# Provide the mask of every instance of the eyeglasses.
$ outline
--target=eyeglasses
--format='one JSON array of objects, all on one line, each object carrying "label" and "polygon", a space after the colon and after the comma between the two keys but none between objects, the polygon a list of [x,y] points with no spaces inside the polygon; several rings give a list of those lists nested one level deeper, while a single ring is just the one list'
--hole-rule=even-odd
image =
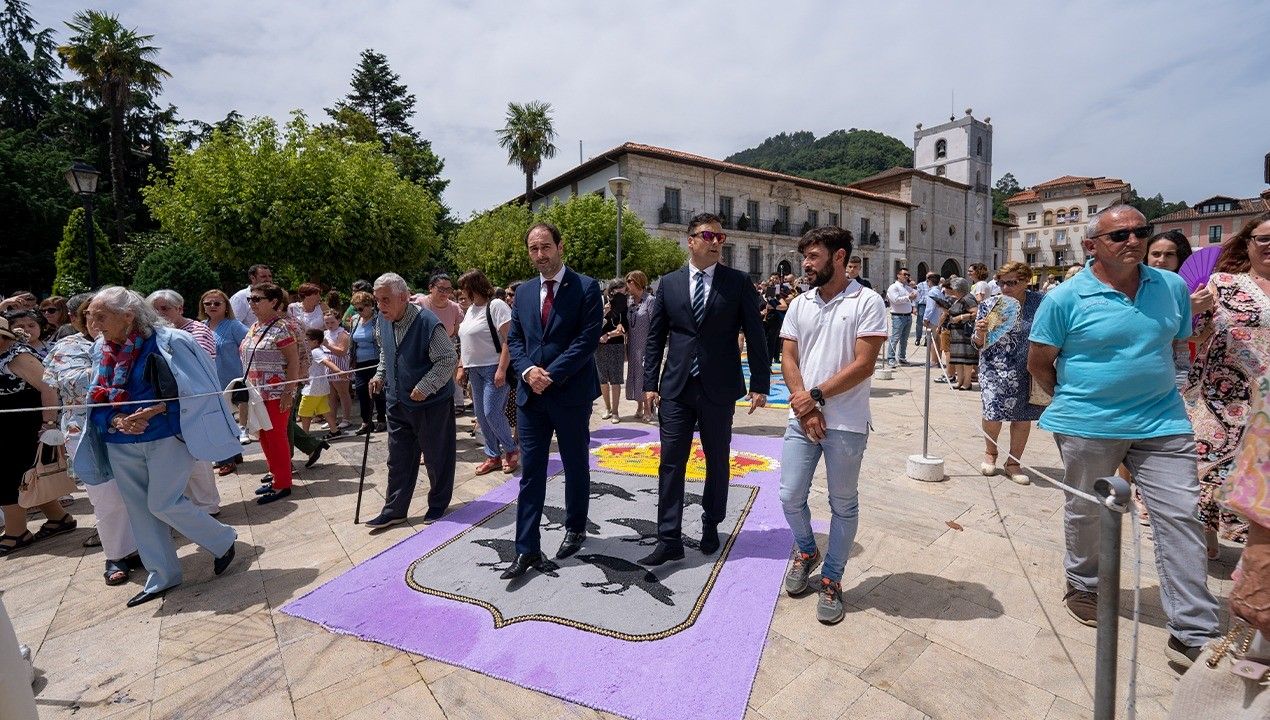
[{"label": "eyeglasses", "polygon": [[205,307],[219,307],[223,305],[222,301],[216,300],[209,301],[205,301],[201,304]]},{"label": "eyeglasses", "polygon": [[56,314],[60,312],[58,308],[54,307],[48,307],[40,309],[43,314]]},{"label": "eyeglasses", "polygon": [[716,242],[721,243],[726,241],[727,237],[726,233],[718,233],[711,231],[700,231],[700,232],[689,235],[689,237],[698,237],[706,242]]},{"label": "eyeglasses", "polygon": [[1109,242],[1120,244],[1128,241],[1131,235],[1140,240],[1149,238],[1153,233],[1153,225],[1144,225],[1130,229],[1122,229],[1096,235],[1089,236],[1089,239],[1104,237],[1108,238]]},{"label": "eyeglasses", "polygon": [[1021,280],[999,280],[997,284],[1001,287],[1014,287],[1025,283]]},{"label": "eyeglasses", "polygon": [[1249,236],[1249,242],[1250,244],[1254,243],[1261,246],[1270,246],[1270,235],[1260,235],[1256,236]]},{"label": "eyeglasses", "polygon": [[260,296],[249,296],[247,301],[251,304],[255,304],[266,301],[267,298]]}]

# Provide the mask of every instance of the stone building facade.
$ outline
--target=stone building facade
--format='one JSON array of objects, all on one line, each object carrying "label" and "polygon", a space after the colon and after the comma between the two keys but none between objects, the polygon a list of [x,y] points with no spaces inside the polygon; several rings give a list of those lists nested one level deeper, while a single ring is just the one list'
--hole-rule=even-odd
[{"label": "stone building facade", "polygon": [[1034,186],[1005,200],[1014,227],[1010,231],[1006,259],[1025,262],[1039,275],[1062,270],[1072,264],[1084,263],[1085,255],[1082,246],[1087,222],[1093,214],[1112,205],[1127,201],[1132,191],[1130,184],[1118,178],[1075,176],[1066,175]]}]

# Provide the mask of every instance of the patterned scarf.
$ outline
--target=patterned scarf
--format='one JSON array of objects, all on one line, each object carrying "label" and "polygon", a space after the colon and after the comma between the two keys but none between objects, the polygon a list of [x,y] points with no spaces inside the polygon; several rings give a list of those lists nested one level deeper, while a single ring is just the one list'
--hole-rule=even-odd
[{"label": "patterned scarf", "polygon": [[133,330],[122,344],[107,340],[103,342],[102,357],[98,367],[97,381],[89,393],[89,399],[94,403],[121,403],[129,399],[126,387],[133,365],[140,354],[144,339],[139,332]]}]

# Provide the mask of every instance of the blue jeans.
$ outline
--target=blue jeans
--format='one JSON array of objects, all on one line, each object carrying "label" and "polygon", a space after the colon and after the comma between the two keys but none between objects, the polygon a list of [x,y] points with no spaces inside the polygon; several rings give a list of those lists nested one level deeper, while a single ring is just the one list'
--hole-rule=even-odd
[{"label": "blue jeans", "polygon": [[494,387],[494,381],[497,365],[467,368],[472,394],[474,411],[484,438],[484,453],[491,458],[499,457],[503,453],[516,452],[516,446],[505,411],[505,407],[510,386],[505,382],[502,387]]},{"label": "blue jeans", "polygon": [[782,468],[780,498],[785,516],[799,550],[812,555],[818,549],[812,528],[808,497],[815,469],[823,452],[825,460],[831,518],[827,549],[824,558],[823,577],[839,583],[858,528],[858,480],[862,459],[867,443],[867,434],[838,430],[828,430],[825,438],[818,443],[811,441],[803,432],[797,420],[791,420],[784,437],[781,464]]},{"label": "blue jeans", "polygon": [[916,308],[915,335],[915,344],[921,344],[923,337],[923,325],[922,318],[924,318],[926,305],[925,303],[916,303]]},{"label": "blue jeans", "polygon": [[906,362],[907,344],[912,322],[912,314],[905,314],[891,313],[891,331],[887,347],[887,362],[894,362],[896,358],[896,350],[898,344],[899,362]]}]

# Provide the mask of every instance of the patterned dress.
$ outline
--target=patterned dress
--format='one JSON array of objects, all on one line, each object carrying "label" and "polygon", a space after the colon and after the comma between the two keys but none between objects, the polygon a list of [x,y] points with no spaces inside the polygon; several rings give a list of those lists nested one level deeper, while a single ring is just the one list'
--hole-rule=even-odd
[{"label": "patterned dress", "polygon": [[1196,332],[1198,349],[1185,392],[1188,414],[1194,428],[1199,456],[1199,478],[1201,485],[1199,513],[1207,528],[1232,541],[1243,541],[1248,526],[1235,515],[1220,509],[1215,494],[1235,466],[1237,454],[1251,410],[1250,405],[1255,385],[1270,371],[1270,299],[1249,274],[1215,273],[1209,281],[1216,289],[1217,301],[1214,311],[1199,316]]},{"label": "patterned dress", "polygon": [[644,354],[655,301],[653,294],[645,289],[639,304],[631,303],[628,308],[626,348],[627,366],[625,389],[626,399],[642,401],[644,397],[643,383],[644,379]]},{"label": "patterned dress", "polygon": [[[1017,321],[1001,339],[980,351],[979,364],[979,377],[984,419],[991,421],[1037,421],[1043,411],[1043,407],[1029,403],[1031,376],[1027,369],[1028,339],[1035,314],[1041,303],[1043,294],[1028,290],[1022,303]],[[976,320],[983,319],[994,304],[990,301],[980,305]]]},{"label": "patterned dress", "polygon": [[971,340],[973,329],[973,322],[954,323],[950,321],[952,317],[976,312],[977,302],[973,295],[968,294],[953,301],[948,310],[945,322],[950,335],[949,362],[954,364],[967,365],[976,365],[979,360],[978,350]]},{"label": "patterned dress", "polygon": [[268,386],[260,388],[261,396],[267,400],[279,399],[283,394],[295,393],[296,385],[276,385],[286,381],[286,363],[283,349],[288,345],[297,346],[300,366],[296,376],[302,378],[307,376],[308,370],[309,353],[304,350],[303,332],[295,319],[289,316],[283,315],[273,321],[253,323],[241,345],[241,354],[247,381],[254,386]]}]

